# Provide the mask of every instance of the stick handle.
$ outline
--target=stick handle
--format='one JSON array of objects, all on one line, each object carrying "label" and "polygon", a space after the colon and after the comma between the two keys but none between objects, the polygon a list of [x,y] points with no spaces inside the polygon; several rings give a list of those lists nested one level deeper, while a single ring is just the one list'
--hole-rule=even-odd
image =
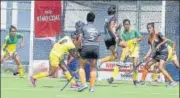
[{"label": "stick handle", "polygon": [[70,82],[74,77],[74,74],[69,81],[68,79],[68,81],[63,87],[61,90],[62,91],[65,89]]}]

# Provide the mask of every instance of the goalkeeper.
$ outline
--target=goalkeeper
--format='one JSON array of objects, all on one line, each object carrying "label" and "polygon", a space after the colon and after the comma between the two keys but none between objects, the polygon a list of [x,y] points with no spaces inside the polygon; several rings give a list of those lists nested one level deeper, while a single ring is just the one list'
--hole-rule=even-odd
[{"label": "goalkeeper", "polygon": [[1,57],[1,64],[6,58],[10,58],[12,56],[16,63],[18,67],[18,72],[16,72],[13,74],[19,73],[20,77],[23,77],[24,73],[22,65],[18,55],[17,52],[16,48],[18,39],[22,39],[21,46],[22,48],[24,45],[24,39],[23,34],[19,33],[17,33],[17,30],[15,26],[11,25],[10,29],[9,30],[9,35],[5,37],[5,38],[4,42],[2,46]]}]

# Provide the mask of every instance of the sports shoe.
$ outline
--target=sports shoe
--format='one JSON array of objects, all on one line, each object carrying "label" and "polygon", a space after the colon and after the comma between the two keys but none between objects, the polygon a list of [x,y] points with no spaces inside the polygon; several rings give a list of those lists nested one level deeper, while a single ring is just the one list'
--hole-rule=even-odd
[{"label": "sports shoe", "polygon": [[174,87],[178,84],[177,83],[173,81],[173,82],[168,83],[166,86],[169,87]]},{"label": "sports shoe", "polygon": [[145,81],[141,81],[137,83],[140,85],[145,85]]},{"label": "sports shoe", "polygon": [[74,83],[76,84],[71,84],[70,88],[78,88],[79,86],[79,84]]},{"label": "sports shoe", "polygon": [[140,85],[138,81],[133,81],[133,83],[135,86],[139,86]]},{"label": "sports shoe", "polygon": [[36,87],[36,79],[34,79],[31,75],[30,80],[33,87]]},{"label": "sports shoe", "polygon": [[107,79],[107,80],[110,85],[114,80],[114,78],[112,77],[110,78]]},{"label": "sports shoe", "polygon": [[90,87],[89,92],[94,92],[94,90],[95,92],[94,87]]},{"label": "sports shoe", "polygon": [[14,72],[13,75],[15,76],[19,74],[19,72]]},{"label": "sports shoe", "polygon": [[78,87],[78,92],[81,92],[88,88],[87,84],[83,84],[81,85],[80,85],[79,89]]}]

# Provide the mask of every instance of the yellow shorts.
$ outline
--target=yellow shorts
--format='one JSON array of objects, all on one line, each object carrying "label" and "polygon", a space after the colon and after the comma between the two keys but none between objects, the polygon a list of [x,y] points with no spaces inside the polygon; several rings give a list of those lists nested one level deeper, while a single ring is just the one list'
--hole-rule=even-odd
[{"label": "yellow shorts", "polygon": [[[8,52],[4,51],[1,51],[1,56],[9,56],[9,53]],[[10,53],[14,53],[14,56],[18,54],[16,53],[18,52],[12,51]]]},{"label": "yellow shorts", "polygon": [[132,40],[127,41],[129,47],[129,51],[130,53],[129,57],[139,57],[139,44],[137,43],[138,44],[134,44],[134,39]]},{"label": "yellow shorts", "polygon": [[50,66],[58,67],[60,64],[61,59],[62,61],[62,56],[64,55],[58,56],[54,53],[52,52],[50,52],[49,59]]},{"label": "yellow shorts", "polygon": [[172,47],[168,46],[168,59],[166,60],[171,61],[172,61],[176,59],[176,58],[177,57],[175,53],[173,56],[172,51],[173,53]]}]

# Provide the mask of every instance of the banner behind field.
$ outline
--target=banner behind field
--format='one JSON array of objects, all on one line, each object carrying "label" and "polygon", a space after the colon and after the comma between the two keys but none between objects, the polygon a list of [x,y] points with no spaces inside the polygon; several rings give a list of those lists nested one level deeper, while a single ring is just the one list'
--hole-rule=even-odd
[{"label": "banner behind field", "polygon": [[[103,63],[101,67],[101,70],[99,71],[99,75],[102,80],[103,78],[103,80],[108,78],[111,77],[112,71],[113,73],[113,68],[115,67],[118,62],[105,62],[107,63]],[[119,73],[118,76],[114,79],[117,80],[121,80],[132,81],[132,74],[128,75],[127,76],[126,72],[130,72],[132,70],[132,66],[130,64],[129,66],[125,66],[121,68]],[[34,73],[38,73],[39,69],[40,68],[42,69],[40,70],[47,71],[48,68],[49,70],[49,61],[35,60],[34,65]],[[164,76],[160,73],[158,73],[158,82],[165,82],[165,80]],[[152,69],[151,67],[150,71],[147,76],[146,81],[152,81]],[[64,77],[64,75],[61,69],[59,69],[55,76],[56,77]],[[138,80],[142,79],[141,78],[142,72],[141,74],[143,64],[142,66],[140,66],[138,70],[139,72],[138,76]]]},{"label": "banner behind field", "polygon": [[61,7],[61,1],[35,1],[35,11],[34,9],[35,14],[34,18],[35,28],[34,27],[35,31],[35,37],[40,38],[47,37],[51,37],[56,36],[56,35],[61,33],[61,14],[62,16],[61,12],[62,8]]},{"label": "banner behind field", "polygon": [[[113,69],[116,65],[118,62],[107,62],[102,64],[101,69],[99,73],[99,75],[101,78],[102,79],[106,79],[110,77],[111,77],[113,70]],[[132,81],[132,73],[129,75],[126,74],[126,73],[131,71],[133,67],[132,65],[128,65],[130,66],[125,66],[121,67],[118,75],[115,79],[116,80],[123,80]],[[146,78],[146,81],[152,81],[153,76],[152,73],[152,69],[153,69],[152,67],[149,71],[149,72]],[[158,73],[158,82],[165,82],[165,78],[164,77],[161,73]],[[138,80],[141,80],[142,72],[141,74],[142,70],[142,69],[144,65],[143,63],[139,68],[138,71],[139,72],[138,76]]]}]

